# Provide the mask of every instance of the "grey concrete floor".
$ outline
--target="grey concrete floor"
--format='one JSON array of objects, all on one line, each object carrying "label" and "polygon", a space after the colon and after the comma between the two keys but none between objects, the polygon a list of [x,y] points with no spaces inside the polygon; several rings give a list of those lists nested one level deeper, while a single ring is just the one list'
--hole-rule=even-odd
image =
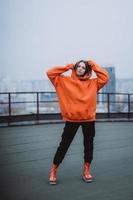
[{"label": "grey concrete floor", "polygon": [[91,170],[94,180],[92,183],[84,183],[81,178],[82,174],[83,156],[83,140],[81,128],[80,127],[69,149],[65,158],[59,168],[58,173],[58,183],[55,187],[48,184],[48,179],[50,166],[51,166],[53,157],[60,140],[64,124],[51,124],[28,126],[20,126],[16,127],[0,128],[0,190],[1,200],[77,200],[85,200],[89,199],[94,200],[133,200],[133,122],[96,122],[96,131],[94,157]]}]

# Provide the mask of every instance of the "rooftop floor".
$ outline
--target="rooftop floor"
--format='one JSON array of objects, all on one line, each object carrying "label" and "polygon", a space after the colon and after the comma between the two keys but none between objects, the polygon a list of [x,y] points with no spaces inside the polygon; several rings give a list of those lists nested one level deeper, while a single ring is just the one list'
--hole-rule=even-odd
[{"label": "rooftop floor", "polygon": [[84,183],[81,178],[82,173],[83,155],[83,141],[81,129],[80,127],[69,149],[65,158],[59,168],[58,175],[59,183],[55,186],[49,185],[48,180],[50,166],[51,166],[53,157],[59,142],[64,124],[50,124],[12,127],[0,128],[0,187],[3,193],[3,197],[2,200],[85,200],[89,199],[94,200],[133,200],[133,122],[96,122],[96,131],[94,155],[91,171],[94,177],[94,181],[91,183]]}]

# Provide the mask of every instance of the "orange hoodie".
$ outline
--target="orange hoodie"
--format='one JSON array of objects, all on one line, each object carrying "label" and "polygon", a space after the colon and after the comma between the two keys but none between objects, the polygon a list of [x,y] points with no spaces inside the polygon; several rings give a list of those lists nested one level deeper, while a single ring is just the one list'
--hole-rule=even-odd
[{"label": "orange hoodie", "polygon": [[[69,64],[63,67],[55,67],[47,71],[47,74],[50,80],[54,86],[56,90],[57,95],[61,110],[61,114],[63,118],[64,121],[82,122],[87,121],[95,121],[96,117],[96,102],[97,92],[108,82],[109,78],[107,71],[103,69],[97,64],[93,61],[89,59],[88,63],[96,74],[98,78],[95,78],[91,79],[85,76],[85,77],[81,79],[77,76],[75,71],[73,67],[74,67],[74,64]],[[71,76],[66,76],[62,74],[68,70],[71,68],[72,72]]]}]

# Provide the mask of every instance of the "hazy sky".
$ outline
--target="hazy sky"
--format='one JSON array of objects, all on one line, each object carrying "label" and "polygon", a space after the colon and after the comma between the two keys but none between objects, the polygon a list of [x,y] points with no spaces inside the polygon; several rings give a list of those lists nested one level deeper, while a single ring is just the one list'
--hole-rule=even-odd
[{"label": "hazy sky", "polygon": [[4,76],[6,74],[12,79],[41,79],[46,78],[46,70],[51,67],[59,65],[62,66],[68,63],[74,63],[81,59],[92,59],[103,66],[113,65],[116,69],[116,74],[117,78],[133,78],[133,0],[0,0],[0,76]]}]

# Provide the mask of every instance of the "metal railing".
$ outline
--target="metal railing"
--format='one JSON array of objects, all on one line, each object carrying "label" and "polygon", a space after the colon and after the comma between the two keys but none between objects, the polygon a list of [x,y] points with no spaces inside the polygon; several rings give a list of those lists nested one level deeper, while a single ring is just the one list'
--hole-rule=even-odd
[{"label": "metal railing", "polygon": [[[6,122],[9,124],[14,121],[35,120],[39,121],[40,120],[46,119],[61,118],[60,115],[60,111],[58,103],[58,99],[55,92],[10,92],[8,93],[0,93],[0,123],[2,123]],[[129,119],[133,117],[133,94],[123,93],[98,93],[97,96],[97,116],[103,118],[105,118],[120,117]]]}]

